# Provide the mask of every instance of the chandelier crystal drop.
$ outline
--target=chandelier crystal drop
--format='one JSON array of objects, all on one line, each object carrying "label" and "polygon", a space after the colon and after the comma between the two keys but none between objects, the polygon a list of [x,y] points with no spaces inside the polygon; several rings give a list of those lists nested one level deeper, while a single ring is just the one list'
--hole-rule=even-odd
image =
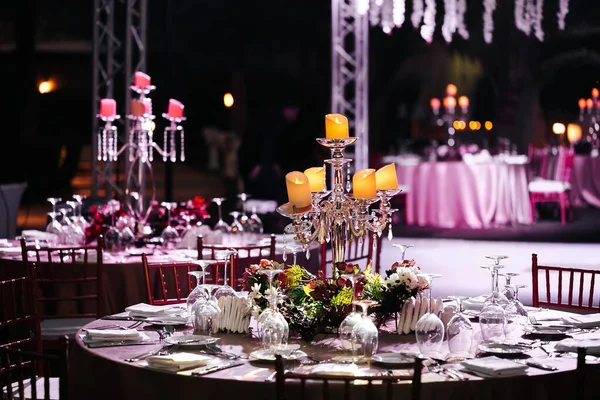
[{"label": "chandelier crystal drop", "polygon": [[484,41],[488,44],[492,43],[493,37],[494,25],[493,14],[496,8],[496,0],[484,0],[483,27],[483,31]]},{"label": "chandelier crystal drop", "polygon": [[423,16],[424,8],[423,0],[413,0],[412,7],[411,22],[414,28],[419,28],[423,20]]},{"label": "chandelier crystal drop", "polygon": [[564,30],[565,28],[565,18],[569,11],[569,0],[559,0],[559,10],[557,14],[558,20],[558,26],[559,30]]},{"label": "chandelier crystal drop", "polygon": [[396,27],[400,27],[404,24],[405,20],[405,15],[406,7],[405,0],[393,0],[393,22]]},{"label": "chandelier crystal drop", "polygon": [[451,42],[453,36],[457,29],[457,0],[444,0],[444,21],[441,30],[444,38],[446,42]]},{"label": "chandelier crystal drop", "polygon": [[435,31],[436,4],[436,0],[425,0],[426,7],[424,12],[423,23],[420,29],[421,37],[429,43],[431,43],[433,39],[433,35]]}]

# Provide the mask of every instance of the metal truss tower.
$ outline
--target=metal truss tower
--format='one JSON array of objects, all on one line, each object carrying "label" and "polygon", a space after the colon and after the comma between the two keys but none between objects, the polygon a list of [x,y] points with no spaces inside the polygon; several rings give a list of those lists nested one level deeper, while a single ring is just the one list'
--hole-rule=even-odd
[{"label": "metal truss tower", "polygon": [[[116,88],[123,93],[125,115],[120,120],[124,124],[119,128],[123,132],[129,132],[129,122],[125,116],[130,114],[131,88],[135,71],[146,71],[147,29],[147,0],[94,0],[93,30],[92,135],[92,197],[98,197],[101,183],[105,183],[106,191],[105,196],[110,198],[110,191],[120,191],[117,184],[113,163],[106,161],[102,167],[97,159],[98,153],[98,146],[97,135],[99,128],[99,123],[97,115],[101,98],[116,98]],[[116,29],[116,19],[124,19],[124,29]],[[143,177],[140,177],[139,187],[144,184]],[[127,181],[125,186],[129,187],[131,183]],[[129,165],[125,165],[125,171]]]},{"label": "metal truss tower", "polygon": [[354,166],[356,170],[368,168],[369,160],[369,121],[368,110],[369,106],[368,65],[369,47],[368,49],[369,34],[368,0],[332,0],[332,79],[331,112],[343,114],[349,118],[350,135],[360,137],[355,146],[355,159]]}]

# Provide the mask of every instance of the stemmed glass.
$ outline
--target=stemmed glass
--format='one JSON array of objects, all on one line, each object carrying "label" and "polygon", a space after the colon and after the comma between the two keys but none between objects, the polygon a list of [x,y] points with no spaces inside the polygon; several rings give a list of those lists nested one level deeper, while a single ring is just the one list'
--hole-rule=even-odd
[{"label": "stemmed glass", "polygon": [[50,221],[46,228],[46,232],[50,233],[55,235],[55,239],[50,241],[52,245],[59,244],[63,235],[63,227],[61,223],[57,219],[58,213],[54,212],[48,212],[48,214]]},{"label": "stemmed glass", "polygon": [[288,250],[292,252],[293,258],[293,263],[290,265],[297,265],[297,253],[303,249],[305,247],[295,242],[291,242],[293,243],[286,243],[284,244],[282,257],[284,262],[288,261],[287,260],[287,254]]},{"label": "stemmed glass", "polygon": [[215,251],[215,255],[218,260],[223,261],[224,266],[223,285],[219,286],[214,295],[215,298],[218,299],[222,297],[231,296],[235,296],[236,292],[228,283],[228,279],[227,274],[229,264],[231,256],[237,254],[237,250],[231,249],[226,249],[222,250]]},{"label": "stemmed glass", "polygon": [[353,362],[357,362],[370,359],[377,351],[378,345],[378,329],[368,315],[368,311],[369,307],[378,304],[376,300],[357,300],[352,303],[361,307],[360,319],[358,321],[354,326],[352,330],[351,336],[353,356]]},{"label": "stemmed glass", "polygon": [[55,197],[51,197],[46,199],[52,206],[52,212],[56,213],[57,212],[56,208],[56,204],[62,201],[62,198]]},{"label": "stemmed glass", "polygon": [[450,296],[457,304],[457,310],[455,315],[448,321],[447,328],[448,345],[451,355],[456,359],[462,359],[469,358],[471,353],[471,348],[473,336],[473,327],[468,317],[462,313],[462,300],[467,297],[455,296]]},{"label": "stemmed glass", "polygon": [[[243,227],[247,227],[249,223],[249,218],[247,214],[246,205],[246,200],[251,196],[245,193],[239,193],[237,197],[241,200],[242,208],[241,214],[239,220],[239,221],[242,226]],[[247,228],[242,230],[247,231]]]},{"label": "stemmed glass", "polygon": [[[194,328],[194,334],[201,335],[211,336],[215,330],[213,326],[213,321],[221,312],[218,302],[211,294],[211,288],[205,284],[205,275],[208,273],[203,270],[207,266],[216,262],[215,260],[197,260],[204,262],[198,264],[203,271],[190,271],[189,274],[195,276],[197,281],[197,285],[189,295],[186,304],[188,308],[189,317]],[[202,275],[202,284],[200,284],[200,278]]]},{"label": "stemmed glass", "polygon": [[428,311],[417,322],[415,329],[416,340],[421,354],[424,356],[437,356],[442,345],[445,331],[443,323],[439,317],[432,312],[432,283],[433,279],[443,276],[438,274],[419,274],[419,277],[426,280],[428,287]]},{"label": "stemmed glass", "polygon": [[81,226],[84,231],[89,224],[88,222],[82,214],[83,201],[88,196],[75,194],[73,198],[77,205],[74,208],[74,213],[73,222]]},{"label": "stemmed glass", "polygon": [[205,271],[207,267],[216,263],[216,260],[193,260],[193,263],[198,265],[202,271],[189,271],[188,274],[196,278],[196,285],[194,289],[190,292],[186,300],[186,306],[189,320],[191,321],[193,317],[192,311],[192,307],[195,302],[200,298],[206,298],[210,296],[210,291],[208,287],[205,282],[205,278],[208,273]]},{"label": "stemmed glass", "polygon": [[505,255],[488,255],[484,257],[490,259],[494,262],[494,265],[499,265],[501,260],[506,259],[509,257]]},{"label": "stemmed glass", "polygon": [[222,232],[220,233],[226,234],[230,232],[230,226],[223,220],[222,215],[222,203],[226,199],[222,197],[212,198],[212,202],[216,204],[218,209],[218,220],[216,224],[214,225],[213,230],[217,232]]},{"label": "stemmed glass", "polygon": [[519,273],[509,272],[507,272],[503,274],[499,274],[499,276],[503,276],[505,279],[505,285],[504,289],[501,293],[508,299],[506,300],[512,301],[515,297],[515,290],[514,286],[511,285],[511,278],[519,275]]},{"label": "stemmed glass", "polygon": [[249,218],[248,227],[249,232],[250,232],[255,236],[257,236],[263,234],[264,230],[264,226],[262,221],[259,217],[256,212],[256,207],[253,207],[252,212]]},{"label": "stemmed glass", "polygon": [[[68,210],[65,210],[65,221],[67,229],[65,231],[65,237],[67,244],[80,245],[84,245],[86,240],[84,231],[85,227],[82,227],[77,221],[76,216],[67,217]],[[71,207],[74,213],[77,206],[77,203],[74,201],[67,201],[66,204]]]},{"label": "stemmed glass", "polygon": [[177,204],[169,202],[164,202],[160,204],[166,209],[167,225],[161,233],[161,237],[163,240],[163,244],[168,248],[175,248],[177,241],[180,237],[179,233],[176,228],[171,225],[171,209]]},{"label": "stemmed glass", "polygon": [[522,332],[516,329],[518,325],[524,326],[529,322],[528,313],[518,297],[519,289],[527,287],[527,285],[514,285],[514,291],[515,297],[510,302],[505,309],[505,313],[507,322],[505,326],[505,336],[510,337],[515,333],[519,334]]},{"label": "stemmed glass", "polygon": [[229,213],[233,217],[233,221],[230,227],[230,237],[236,245],[239,244],[244,244],[244,227],[239,219],[241,213],[237,211],[233,211]]},{"label": "stemmed glass", "polygon": [[405,260],[405,254],[408,248],[414,247],[414,245],[406,244],[393,244],[392,246],[400,249],[401,251],[402,258],[402,262],[406,261]]},{"label": "stemmed glass", "polygon": [[361,313],[356,311],[356,300],[357,302],[355,286],[356,281],[363,278],[364,274],[341,274],[342,278],[351,282],[352,296],[352,310],[344,319],[338,327],[339,338],[344,349],[354,351],[354,347],[352,339],[352,334],[354,326],[361,320]]},{"label": "stemmed glass", "polygon": [[492,294],[484,301],[484,306],[479,316],[479,322],[481,330],[482,338],[485,342],[501,342],[505,337],[506,314],[504,309],[508,304],[508,299],[499,291],[498,284],[498,269],[505,267],[498,264],[492,265],[485,265],[481,267],[491,270],[492,282]]},{"label": "stemmed glass", "polygon": [[289,325],[277,308],[278,294],[276,288],[273,287],[273,279],[275,275],[283,272],[283,269],[261,269],[258,273],[266,275],[269,287],[265,296],[269,303],[268,308],[259,315],[258,322],[260,333],[261,343],[264,348],[269,349],[276,349],[286,345],[289,334]]}]

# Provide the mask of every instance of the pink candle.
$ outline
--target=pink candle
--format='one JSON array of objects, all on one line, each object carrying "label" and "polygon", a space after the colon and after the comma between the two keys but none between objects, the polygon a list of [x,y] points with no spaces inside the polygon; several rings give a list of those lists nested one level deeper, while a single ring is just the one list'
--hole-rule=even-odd
[{"label": "pink candle", "polygon": [[151,110],[151,107],[149,102],[142,101],[133,99],[131,102],[131,114],[135,116],[141,116],[145,114],[150,114]]},{"label": "pink candle", "polygon": [[112,117],[116,115],[116,102],[114,99],[104,98],[106,99],[101,99],[100,104],[100,115],[104,117]]},{"label": "pink candle", "polygon": [[139,88],[145,88],[151,85],[151,80],[150,76],[142,72],[137,71],[134,75],[134,86],[138,87]]},{"label": "pink candle", "polygon": [[179,101],[174,99],[170,99],[169,102],[168,110],[168,114],[170,117],[177,118],[181,118],[183,117],[184,105]]}]

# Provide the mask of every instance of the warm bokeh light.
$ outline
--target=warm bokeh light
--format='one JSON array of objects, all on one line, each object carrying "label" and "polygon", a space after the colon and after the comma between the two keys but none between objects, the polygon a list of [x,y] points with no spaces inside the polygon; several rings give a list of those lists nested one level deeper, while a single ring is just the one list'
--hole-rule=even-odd
[{"label": "warm bokeh light", "polygon": [[458,103],[460,106],[460,107],[464,108],[469,106],[469,100],[467,96],[460,96],[458,99]]},{"label": "warm bokeh light", "polygon": [[584,98],[580,98],[578,102],[578,105],[581,110],[583,110],[585,108],[586,104],[586,100]]},{"label": "warm bokeh light", "polygon": [[446,94],[449,96],[455,96],[457,93],[457,87],[453,84],[448,84],[446,88]]},{"label": "warm bokeh light", "polygon": [[458,130],[462,129],[460,127],[461,125],[459,120],[455,120],[453,123],[453,125],[454,129]]},{"label": "warm bokeh light", "polygon": [[445,108],[455,108],[456,104],[456,99],[453,97],[452,97],[449,96],[444,98],[443,103]]},{"label": "warm bokeh light", "polygon": [[39,83],[38,89],[40,94],[45,94],[50,92],[54,90],[55,86],[55,84],[53,81],[49,80],[45,81],[43,81]]},{"label": "warm bokeh light", "polygon": [[599,90],[597,88],[593,88],[591,92],[593,98],[596,99],[598,98],[599,94]]},{"label": "warm bokeh light", "polygon": [[431,108],[435,109],[439,109],[441,104],[440,100],[437,98],[431,98],[430,100],[430,104]]},{"label": "warm bokeh light", "polygon": [[588,109],[591,109],[593,106],[593,100],[591,99],[587,99],[586,101],[586,105]]},{"label": "warm bokeh light", "polygon": [[581,139],[582,135],[582,130],[580,125],[576,124],[568,124],[567,127],[567,137],[569,142],[572,143],[577,141]]},{"label": "warm bokeh light", "polygon": [[491,130],[493,127],[493,125],[491,121],[486,121],[484,125],[485,129],[487,130]]},{"label": "warm bokeh light", "polygon": [[552,127],[553,133],[557,135],[560,135],[565,133],[566,129],[565,125],[561,123],[554,123]]},{"label": "warm bokeh light", "polygon": [[226,93],[223,98],[224,103],[225,107],[229,108],[233,106],[234,102],[234,98],[232,94],[230,93]]},{"label": "warm bokeh light", "polygon": [[469,129],[474,130],[475,130],[476,124],[476,122],[474,121],[470,121],[469,124]]}]

